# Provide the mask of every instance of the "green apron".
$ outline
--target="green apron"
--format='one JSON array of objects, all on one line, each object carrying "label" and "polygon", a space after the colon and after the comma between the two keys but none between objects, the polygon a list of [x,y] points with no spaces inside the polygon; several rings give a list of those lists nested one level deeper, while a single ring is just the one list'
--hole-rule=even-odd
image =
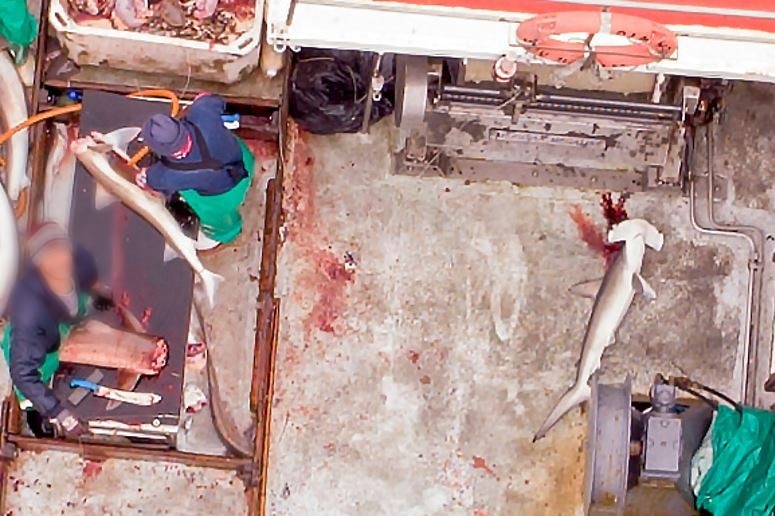
[{"label": "green apron", "polygon": [[[49,384],[59,367],[59,351],[58,349],[47,354],[42,365],[39,367],[39,371],[41,380],[44,384]],[[9,323],[5,329],[1,346],[7,364],[10,368],[11,323]],[[78,301],[78,310],[75,319],[78,320],[82,318],[86,315],[88,303],[90,297],[86,294],[80,294]],[[60,323],[58,328],[60,337],[60,347],[69,334],[74,324],[70,323]],[[33,409],[32,405],[18,389],[14,388],[15,393],[22,409],[26,410]]]},{"label": "green apron", "polygon": [[0,3],[0,35],[11,43],[24,47],[29,46],[34,40],[37,35],[38,29],[38,24],[27,8],[25,0],[2,0]]},{"label": "green apron", "polygon": [[242,218],[239,212],[240,207],[244,201],[254,173],[254,157],[248,147],[241,139],[237,138],[241,147],[244,166],[248,175],[230,190],[219,195],[202,195],[194,190],[185,190],[178,192],[199,218],[201,231],[208,237],[221,243],[228,243],[234,240],[240,233],[242,229]]}]

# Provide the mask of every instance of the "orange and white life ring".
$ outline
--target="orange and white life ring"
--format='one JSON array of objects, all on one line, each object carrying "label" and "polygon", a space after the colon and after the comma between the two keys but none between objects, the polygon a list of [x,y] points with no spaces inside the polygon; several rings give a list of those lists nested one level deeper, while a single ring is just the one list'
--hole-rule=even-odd
[{"label": "orange and white life ring", "polygon": [[542,58],[566,64],[574,62],[583,57],[587,48],[587,43],[579,41],[564,41],[556,36],[583,33],[592,36],[596,34],[612,34],[629,39],[631,44],[619,45],[597,45],[593,47],[596,62],[603,67],[636,66],[659,61],[672,55],[678,47],[677,36],[663,25],[639,17],[604,11],[580,11],[553,13],[536,16],[521,23],[517,30],[517,37],[530,53]]}]

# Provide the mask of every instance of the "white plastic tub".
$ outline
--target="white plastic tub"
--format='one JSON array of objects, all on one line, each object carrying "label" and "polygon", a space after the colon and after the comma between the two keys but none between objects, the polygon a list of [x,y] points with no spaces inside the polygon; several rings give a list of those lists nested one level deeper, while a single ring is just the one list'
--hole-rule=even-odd
[{"label": "white plastic tub", "polygon": [[62,46],[66,50],[69,57],[79,65],[106,66],[119,69],[155,73],[164,73],[224,83],[235,83],[258,66],[264,0],[256,0],[255,17],[252,27],[230,43],[211,45],[207,42],[92,26],[79,25],[70,17],[65,4],[66,0],[52,0],[49,13],[50,21]]}]

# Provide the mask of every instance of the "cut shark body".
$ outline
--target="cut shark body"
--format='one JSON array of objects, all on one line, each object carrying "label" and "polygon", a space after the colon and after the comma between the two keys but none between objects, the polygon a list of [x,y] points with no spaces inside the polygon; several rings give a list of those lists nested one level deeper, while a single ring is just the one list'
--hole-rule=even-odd
[{"label": "cut shark body", "polygon": [[18,233],[15,216],[8,197],[1,183],[0,186],[0,315],[4,313],[8,299],[16,279],[19,265],[19,242]]},{"label": "cut shark body", "polygon": [[[4,51],[0,51],[0,114],[4,130],[10,129],[25,121],[28,117],[27,104],[21,79],[9,55]],[[5,158],[6,162],[4,180],[5,188],[8,196],[13,202],[17,201],[22,190],[29,185],[29,179],[27,175],[27,167],[29,146],[28,129],[23,129],[12,136],[5,146]]]},{"label": "cut shark body", "polygon": [[[116,384],[117,389],[125,391],[134,391],[143,375],[131,370],[122,369],[117,371]],[[123,326],[128,329],[137,333],[144,333],[146,329],[132,312],[126,306],[119,306],[118,311],[122,319]],[[106,406],[106,411],[111,411],[121,405],[123,401],[117,400],[109,400]]]},{"label": "cut shark body", "polygon": [[[247,437],[248,432],[242,432],[227,409],[227,405],[222,398],[220,386],[218,380],[218,373],[208,348],[206,355],[206,361],[208,388],[210,402],[209,406],[213,425],[223,444],[234,454],[244,457],[251,457],[253,453],[253,436]],[[203,315],[203,297],[201,289],[195,287],[193,299],[189,332],[189,342],[198,342],[210,347],[214,342],[208,337]],[[256,424],[252,424],[249,429],[254,429]]]},{"label": "cut shark body", "polygon": [[604,349],[614,342],[616,332],[627,312],[636,292],[640,292],[651,299],[656,296],[652,287],[641,277],[640,273],[646,246],[658,251],[663,247],[663,235],[647,221],[640,219],[631,219],[618,224],[608,234],[608,242],[623,242],[624,246],[601,280],[578,286],[574,290],[581,293],[591,291],[589,287],[599,284],[594,304],[585,335],[575,383],[560,399],[534,436],[533,442],[544,437],[547,432],[572,408],[589,399],[591,393],[589,383],[591,377],[599,368]]},{"label": "cut shark body", "polygon": [[43,220],[56,222],[62,227],[67,229],[69,225],[72,202],[76,160],[69,147],[69,143],[77,133],[77,127],[55,122],[54,126],[53,141],[48,156],[45,169],[45,183],[42,210]]},{"label": "cut shark body", "polygon": [[181,257],[186,260],[201,281],[209,302],[213,307],[217,288],[223,278],[219,275],[207,270],[197,256],[195,242],[183,233],[179,224],[169,212],[161,199],[144,191],[117,169],[111,161],[112,149],[122,155],[126,155],[126,146],[139,132],[139,128],[123,128],[106,135],[104,144],[97,143],[92,137],[81,138],[73,143],[72,149],[78,159],[101,187],[139,215],[161,233],[166,243]]}]

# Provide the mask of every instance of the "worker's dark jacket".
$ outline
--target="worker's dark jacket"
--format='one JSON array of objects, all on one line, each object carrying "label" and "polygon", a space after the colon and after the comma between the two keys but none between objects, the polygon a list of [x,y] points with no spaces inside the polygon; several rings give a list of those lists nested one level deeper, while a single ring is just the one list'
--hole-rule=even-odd
[{"label": "worker's dark jacket", "polygon": [[215,95],[206,95],[194,101],[187,111],[182,120],[192,136],[192,148],[186,156],[179,158],[162,157],[160,161],[148,167],[146,174],[148,186],[168,196],[183,190],[194,190],[203,195],[217,195],[228,191],[247,176],[242,157],[242,151],[237,139],[223,124],[221,117],[225,107],[224,99]]},{"label": "worker's dark jacket", "polygon": [[[50,388],[41,381],[38,369],[42,364],[47,354],[57,349],[60,345],[59,323],[70,320],[70,316],[63,302],[46,285],[37,268],[32,266],[27,269],[12,293],[9,304],[11,331],[9,370],[13,384],[33,405],[34,409],[45,417],[55,417],[62,409],[59,401]],[[76,289],[79,294],[90,290],[98,278],[96,264],[91,255],[81,248],[76,248],[74,255],[75,279]]]}]

